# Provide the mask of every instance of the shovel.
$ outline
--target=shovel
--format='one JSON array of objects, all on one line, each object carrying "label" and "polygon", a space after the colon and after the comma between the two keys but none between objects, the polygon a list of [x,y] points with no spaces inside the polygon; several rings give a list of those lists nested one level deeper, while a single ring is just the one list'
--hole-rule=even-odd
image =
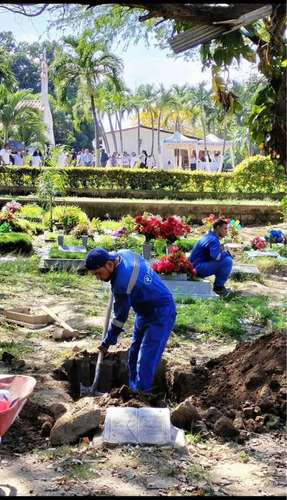
[{"label": "shovel", "polygon": [[[99,380],[101,368],[103,361],[103,357],[104,355],[102,351],[99,351],[95,371],[94,380],[91,386],[84,386],[80,383],[80,394],[89,394],[93,396],[102,396],[107,395],[107,393],[103,393],[96,390]],[[108,304],[106,312],[105,321],[103,329],[102,338],[103,339],[105,335],[109,325],[110,318],[113,300],[113,295],[111,291],[110,294]]]}]

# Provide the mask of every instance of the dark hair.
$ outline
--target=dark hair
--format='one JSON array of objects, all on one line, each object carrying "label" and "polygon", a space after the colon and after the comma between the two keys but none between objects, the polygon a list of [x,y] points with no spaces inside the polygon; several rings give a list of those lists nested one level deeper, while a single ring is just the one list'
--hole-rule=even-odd
[{"label": "dark hair", "polygon": [[213,224],[213,229],[216,229],[219,225],[220,227],[227,224],[229,223],[225,220],[225,219],[219,218],[215,220]]}]

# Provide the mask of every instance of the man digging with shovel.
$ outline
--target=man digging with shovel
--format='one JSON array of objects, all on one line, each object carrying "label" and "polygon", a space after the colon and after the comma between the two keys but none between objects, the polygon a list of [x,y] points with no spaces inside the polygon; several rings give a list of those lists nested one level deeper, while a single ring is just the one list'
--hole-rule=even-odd
[{"label": "man digging with shovel", "polygon": [[128,357],[129,377],[129,386],[133,389],[149,392],[151,391],[154,374],[174,324],[176,316],[176,308],[172,295],[157,274],[139,254],[128,250],[120,250],[116,252],[108,252],[99,246],[89,252],[86,258],[85,264],[90,273],[102,281],[111,282],[111,290],[113,294],[113,317],[98,349],[106,355],[110,345],[116,345],[119,334],[124,330],[123,326],[128,317],[131,306],[136,314],[133,328],[132,339]]}]

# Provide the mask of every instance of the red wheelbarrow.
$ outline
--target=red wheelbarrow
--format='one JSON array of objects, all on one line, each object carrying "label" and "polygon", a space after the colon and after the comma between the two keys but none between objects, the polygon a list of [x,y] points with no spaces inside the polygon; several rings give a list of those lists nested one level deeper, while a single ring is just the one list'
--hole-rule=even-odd
[{"label": "red wheelbarrow", "polygon": [[0,412],[0,444],[1,442],[1,438],[8,429],[12,424],[19,413],[23,407],[27,399],[33,392],[34,388],[36,384],[36,380],[33,377],[21,375],[0,375],[0,389],[5,389],[9,391],[12,397],[12,400],[9,408]]}]

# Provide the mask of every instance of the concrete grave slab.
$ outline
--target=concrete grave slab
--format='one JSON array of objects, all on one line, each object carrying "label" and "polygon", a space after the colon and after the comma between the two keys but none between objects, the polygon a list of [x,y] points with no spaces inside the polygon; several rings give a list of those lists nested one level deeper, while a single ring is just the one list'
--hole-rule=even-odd
[{"label": "concrete grave slab", "polygon": [[85,252],[87,251],[86,247],[85,247],[81,245],[58,245],[58,249],[62,251],[69,252]]},{"label": "concrete grave slab", "polygon": [[278,253],[272,250],[249,250],[251,251],[247,251],[243,252],[250,258],[259,257],[272,257],[276,258],[280,256]]},{"label": "concrete grave slab", "polygon": [[144,408],[122,407],[108,407],[106,411],[104,430],[104,442],[114,444],[123,443],[157,445],[176,444],[179,446],[185,446],[185,441],[184,432],[171,424],[170,417],[170,412],[168,408]]},{"label": "concrete grave slab", "polygon": [[173,281],[163,280],[166,286],[169,290],[172,293],[173,297],[177,297],[190,296],[203,299],[212,297],[213,298],[219,298],[218,294],[213,291],[211,287],[211,283],[207,280],[197,281]]},{"label": "concrete grave slab", "polygon": [[71,269],[71,268],[79,270],[80,269],[85,269],[85,259],[66,259],[48,258],[44,258],[43,260],[44,268],[63,269]]},{"label": "concrete grave slab", "polygon": [[242,264],[244,265],[233,265],[231,272],[231,275],[239,273],[240,274],[249,274],[260,275],[260,272],[258,268],[254,265]]}]

